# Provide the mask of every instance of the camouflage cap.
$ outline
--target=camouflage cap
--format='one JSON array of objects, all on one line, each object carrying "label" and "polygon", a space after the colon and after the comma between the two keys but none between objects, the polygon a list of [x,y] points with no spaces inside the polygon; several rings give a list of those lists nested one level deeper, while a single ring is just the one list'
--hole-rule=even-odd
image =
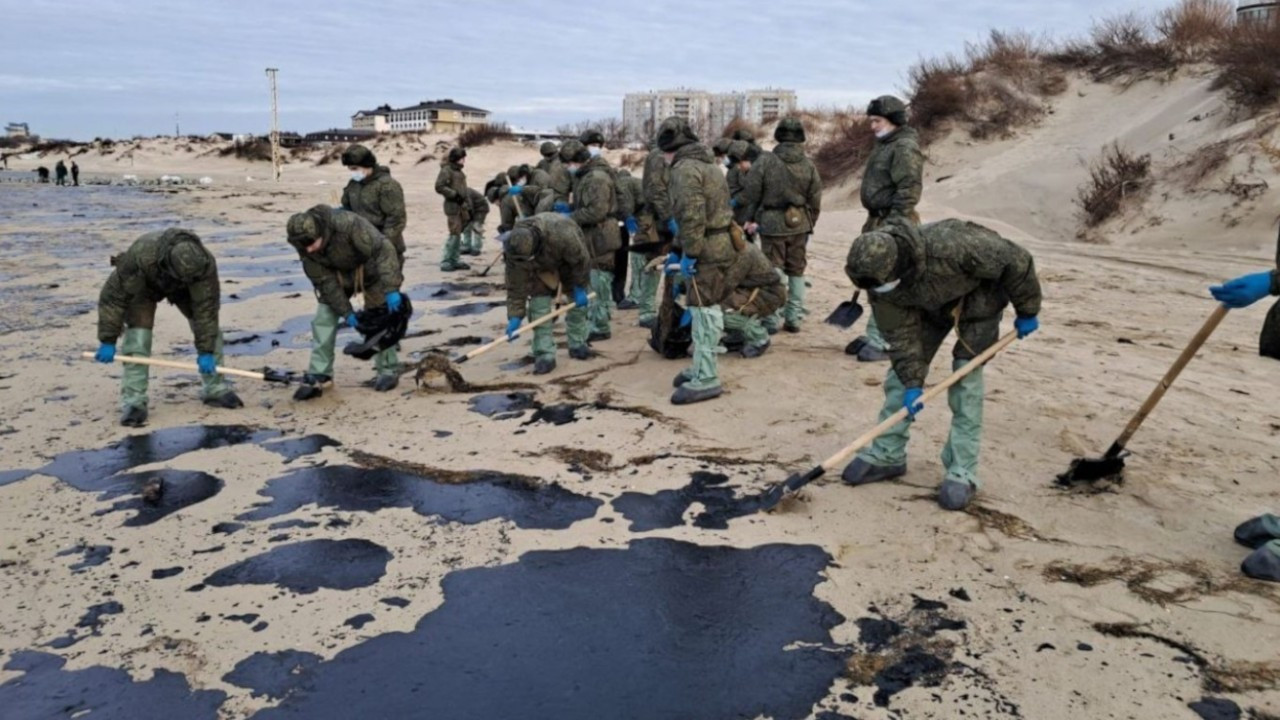
[{"label": "camouflage cap", "polygon": [[730,138],[723,137],[716,140],[712,147],[713,154],[719,156],[726,155],[730,146],[734,141]]},{"label": "camouflage cap", "polygon": [[551,141],[544,141],[540,147],[540,154],[544,157],[550,158],[556,155],[558,151],[558,147],[556,143]]},{"label": "camouflage cap", "polygon": [[895,277],[898,261],[898,250],[897,243],[891,234],[879,230],[861,234],[853,243],[848,254],[846,264],[846,273],[858,288],[865,290],[869,290],[899,279]]},{"label": "camouflage cap", "polygon": [[598,129],[588,129],[581,134],[578,139],[583,145],[599,145],[603,146],[606,142],[603,133]]},{"label": "camouflage cap", "polygon": [[515,228],[508,233],[504,241],[504,252],[513,262],[522,263],[532,262],[536,257],[540,249],[540,233],[535,226],[528,223],[518,223]]},{"label": "camouflage cap", "polygon": [[799,118],[793,117],[786,117],[779,121],[774,133],[774,139],[779,142],[789,142],[802,143],[806,141],[806,137],[803,125]]},{"label": "camouflage cap", "polygon": [[730,143],[726,153],[733,163],[738,163],[744,160],[753,159],[748,157],[749,150],[752,146],[748,143],[742,140],[738,140]]},{"label": "camouflage cap", "polygon": [[590,159],[590,155],[584,144],[578,140],[571,139],[566,141],[560,146],[559,153],[560,159],[566,163],[583,163]]},{"label": "camouflage cap", "polygon": [[315,218],[308,213],[304,212],[292,215],[287,224],[287,234],[288,242],[295,245],[308,245],[318,237],[319,229]]},{"label": "camouflage cap", "polygon": [[690,126],[686,119],[678,117],[670,117],[663,121],[659,128],[657,139],[658,148],[664,152],[674,152],[688,144],[697,143],[699,139]]},{"label": "camouflage cap", "polygon": [[511,165],[507,172],[507,177],[512,183],[516,182],[521,178],[529,178],[533,172],[529,164]]},{"label": "camouflage cap", "polygon": [[449,162],[453,163],[467,156],[467,150],[459,146],[451,148],[447,157]]},{"label": "camouflage cap", "polygon": [[733,132],[731,139],[735,141],[743,141],[754,144],[755,140],[755,135],[747,129],[739,128]]},{"label": "camouflage cap", "polygon": [[182,239],[173,245],[168,254],[167,265],[174,277],[184,283],[193,283],[205,278],[214,266],[213,258],[194,236],[188,235],[189,239]]},{"label": "camouflage cap", "polygon": [[907,124],[907,105],[896,96],[886,95],[874,99],[869,105],[867,111],[868,116],[885,118],[895,125],[900,127]]},{"label": "camouflage cap", "polygon": [[342,154],[341,159],[343,166],[352,167],[375,168],[376,164],[376,158],[373,152],[362,145],[357,144],[347,147]]}]

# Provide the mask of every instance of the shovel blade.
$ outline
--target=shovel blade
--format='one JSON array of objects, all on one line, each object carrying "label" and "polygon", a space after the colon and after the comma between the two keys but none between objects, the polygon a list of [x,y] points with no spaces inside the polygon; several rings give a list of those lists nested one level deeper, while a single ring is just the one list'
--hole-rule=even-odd
[{"label": "shovel blade", "polygon": [[851,328],[864,313],[864,309],[862,305],[854,301],[844,301],[824,320],[828,324],[846,329]]},{"label": "shovel blade", "polygon": [[1058,476],[1056,481],[1059,486],[1068,487],[1083,483],[1093,483],[1103,480],[1122,480],[1125,467],[1125,461],[1123,457],[1109,457],[1095,459],[1079,458],[1073,460],[1067,472]]}]

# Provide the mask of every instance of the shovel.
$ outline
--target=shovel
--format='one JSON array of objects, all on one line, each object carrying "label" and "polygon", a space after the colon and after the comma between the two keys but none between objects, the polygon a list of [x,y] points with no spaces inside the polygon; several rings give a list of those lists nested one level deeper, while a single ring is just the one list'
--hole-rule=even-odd
[{"label": "shovel", "polygon": [[[478,275],[480,277],[486,277],[496,264],[502,260],[505,256],[505,252],[500,252],[498,256],[485,267]],[[517,220],[523,220],[525,217],[520,205],[520,197],[515,197],[513,202],[517,217]]]},{"label": "shovel", "polygon": [[[456,365],[461,365],[474,358],[486,353],[495,348],[511,342],[504,336],[460,356],[454,358],[450,361]],[[576,304],[570,303],[569,304],[537,320],[533,321],[517,330],[517,337],[527,330],[531,330],[544,324],[549,323],[575,309]],[[588,300],[596,299],[596,293],[590,292],[587,296]]]},{"label": "shovel", "polygon": [[1072,461],[1068,471],[1057,477],[1057,485],[1070,486],[1079,483],[1092,483],[1106,479],[1123,480],[1128,443],[1161,400],[1183,370],[1187,366],[1228,313],[1228,307],[1219,305],[1209,317],[1131,420],[1126,428],[1102,457],[1097,459],[1077,458]]},{"label": "shovel", "polygon": [[[903,408],[835,454],[819,465],[802,474],[793,474],[784,481],[772,486],[759,496],[759,510],[771,510],[777,506],[788,492],[794,492],[847,462],[850,457],[873,442],[883,434],[908,418],[908,411]],[[1017,332],[1011,332],[1003,337],[992,346],[940,383],[926,391],[920,402],[929,402],[982,366],[1017,339]]]},{"label": "shovel", "polygon": [[[218,366],[215,373],[220,374],[259,380],[276,383],[287,384],[297,381],[295,373],[267,368],[260,372],[248,371]],[[116,356],[116,360],[121,362],[199,372],[197,364],[176,362],[145,357],[125,356]],[[95,353],[87,352],[82,352],[81,357],[85,359],[95,359]]]},{"label": "shovel", "polygon": [[860,290],[856,290],[851,300],[842,302],[826,319],[825,323],[846,329],[851,328],[864,313],[864,309],[859,302]]}]

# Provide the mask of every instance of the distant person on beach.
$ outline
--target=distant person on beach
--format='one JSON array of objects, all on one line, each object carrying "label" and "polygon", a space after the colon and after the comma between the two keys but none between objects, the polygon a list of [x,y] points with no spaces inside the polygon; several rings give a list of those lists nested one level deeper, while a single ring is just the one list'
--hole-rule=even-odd
[{"label": "distant person on beach", "polygon": [[56,185],[61,186],[66,186],[66,179],[68,172],[66,165],[61,159],[55,164]]},{"label": "distant person on beach", "polygon": [[79,186],[79,168],[73,159],[71,164],[70,171],[74,186]]},{"label": "distant person on beach", "polygon": [[47,167],[43,166],[39,166],[36,171],[38,176],[38,182],[43,183],[48,183],[50,173]]}]

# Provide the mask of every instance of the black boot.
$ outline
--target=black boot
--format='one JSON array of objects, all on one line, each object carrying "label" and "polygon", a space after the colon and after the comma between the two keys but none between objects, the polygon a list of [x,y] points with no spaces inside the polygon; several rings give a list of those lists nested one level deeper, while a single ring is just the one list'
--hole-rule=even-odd
[{"label": "black boot", "polygon": [[146,407],[130,406],[124,410],[121,420],[121,425],[127,427],[141,427],[146,424],[148,417],[148,411]]},{"label": "black boot", "polygon": [[374,386],[375,392],[388,392],[396,388],[399,382],[399,376],[392,374],[384,374],[377,377]]},{"label": "black boot", "polygon": [[555,358],[539,358],[535,363],[533,373],[535,375],[544,375],[553,372],[557,366]]},{"label": "black boot", "polygon": [[670,398],[673,405],[686,405],[710,400],[718,397],[723,394],[723,387],[717,386],[702,390],[694,390],[685,385],[681,385]]},{"label": "black boot", "polygon": [[208,397],[203,399],[203,405],[225,409],[236,409],[244,407],[244,403],[234,391],[228,391],[216,397]]}]

